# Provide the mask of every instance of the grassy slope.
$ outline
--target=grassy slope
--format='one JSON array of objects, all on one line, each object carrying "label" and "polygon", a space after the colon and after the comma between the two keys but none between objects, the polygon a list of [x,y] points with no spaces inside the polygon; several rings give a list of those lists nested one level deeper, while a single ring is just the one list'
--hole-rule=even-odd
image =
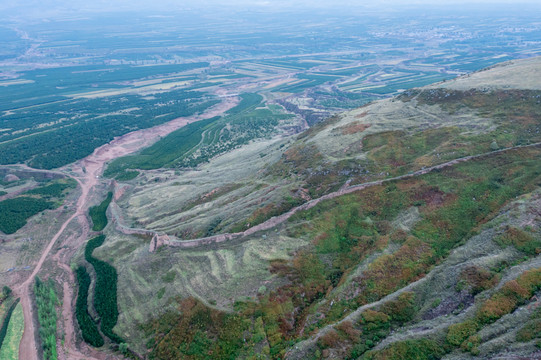
[{"label": "grassy slope", "polygon": [[[393,182],[323,203],[312,210],[300,213],[287,224],[239,243],[182,251],[162,249],[155,255],[146,255],[146,241],[108,233],[111,244],[97,252],[98,257],[113,260],[119,272],[119,308],[131,306],[133,299],[144,299],[131,317],[125,311],[120,317],[119,334],[137,345],[143,335],[129,326],[136,321],[147,320],[154,310],[176,308],[171,301],[177,295],[192,296],[211,306],[216,301],[218,306],[231,309],[232,302],[248,295],[256,304],[237,307],[245,321],[246,331],[252,334],[237,356],[248,356],[255,348],[274,357],[282,357],[291,345],[299,340],[299,333],[332,334],[321,340],[303,343],[299,359],[333,354],[343,358],[355,348],[359,356],[374,346],[373,358],[438,347],[452,355],[456,352],[480,351],[483,355],[502,350],[496,346],[479,346],[475,337],[461,348],[446,339],[449,324],[467,319],[473,295],[490,296],[493,281],[516,279],[527,268],[539,267],[536,242],[540,222],[530,216],[537,195],[527,195],[539,186],[539,149],[532,148],[497,154],[410,180]],[[165,180],[143,185],[142,190],[128,195],[130,211],[142,225],[174,233],[182,229],[168,224],[189,222],[188,211],[202,216],[220,211],[222,218],[244,218],[231,211],[230,203],[245,197],[245,206],[261,221],[272,215],[275,208],[265,206],[280,202],[276,193],[286,188],[280,181],[292,182],[314,198],[338,188],[348,180],[354,183],[403,174],[465,155],[489,152],[497,148],[539,141],[539,109],[536,94],[529,91],[469,93],[470,102],[447,91],[407,94],[401,100],[384,100],[318,125],[282,148],[269,146],[262,157],[272,165],[242,180],[253,189],[243,194],[238,187],[226,185],[238,182],[240,171],[228,175],[221,187],[204,182],[208,175],[198,177],[194,173],[175,175],[174,173],[151,174]],[[501,216],[512,211],[504,206],[518,196],[524,196],[516,206],[525,206],[523,220],[511,224],[528,235],[495,240],[508,230],[499,226],[509,220]],[[401,300],[370,320],[362,315],[359,306],[384,305],[388,300]],[[179,339],[195,339],[195,334],[181,335],[151,344],[156,354],[164,354]],[[398,297],[400,289],[412,282],[420,281],[419,288],[414,288],[412,313],[406,311],[408,299]],[[220,337],[219,328],[208,332],[197,344],[205,344],[207,340],[230,343]],[[331,331],[329,327],[348,313],[356,316],[350,327],[348,324]],[[211,224],[193,222],[189,234],[206,234]],[[182,200],[175,202],[164,197],[175,185]],[[191,204],[183,195],[191,185],[193,206],[187,206],[184,214],[179,204]],[[157,319],[158,329],[175,329],[166,317]],[[495,339],[485,334],[495,324],[486,322],[480,330],[480,338]],[[239,223],[219,221],[220,232],[238,226]],[[427,324],[429,331],[408,331],[416,322]],[[533,352],[535,342],[527,342],[517,352]],[[257,182],[274,190],[251,197],[262,189],[254,186]],[[221,163],[218,158],[200,170],[213,172],[213,165]],[[479,266],[481,269],[462,271],[467,264]],[[485,279],[489,285],[476,285],[477,278]],[[355,336],[360,329],[372,338]],[[452,314],[442,325],[442,315]],[[392,327],[396,334],[386,340]],[[151,331],[146,336],[161,338]],[[465,266],[455,260],[459,254]],[[224,175],[228,168],[219,167]]]}]

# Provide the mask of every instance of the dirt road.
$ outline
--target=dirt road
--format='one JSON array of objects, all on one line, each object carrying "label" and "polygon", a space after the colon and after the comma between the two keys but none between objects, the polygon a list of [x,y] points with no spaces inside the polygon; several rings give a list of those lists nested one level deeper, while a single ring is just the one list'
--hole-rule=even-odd
[{"label": "dirt road", "polygon": [[[32,303],[30,298],[31,288],[35,278],[42,268],[43,264],[50,254],[53,247],[70,223],[77,218],[84,230],[76,242],[80,244],[84,243],[88,235],[88,222],[86,214],[91,197],[93,188],[99,183],[106,163],[116,158],[127,155],[150,145],[162,137],[190,123],[220,115],[240,102],[237,97],[225,97],[222,102],[214,106],[203,114],[183,118],[179,118],[158,126],[129,133],[118,138],[98,148],[89,156],[73,164],[63,167],[59,171],[75,179],[80,186],[81,194],[77,202],[75,212],[63,224],[47,245],[29,277],[21,284],[13,289],[16,296],[20,297],[25,321],[24,333],[19,346],[19,358],[26,360],[38,360],[38,351],[35,339],[36,329],[35,329]],[[64,329],[67,341],[68,359],[88,359],[96,357],[81,354],[75,347],[74,319],[73,302],[71,287],[74,281],[72,273],[68,283],[63,282],[64,297],[62,314],[64,318]],[[69,258],[63,260],[58,256],[57,265],[70,273],[68,264]],[[74,252],[78,249],[68,241],[63,243]],[[60,354],[63,349],[58,349]],[[71,175],[68,169],[72,169]]]}]

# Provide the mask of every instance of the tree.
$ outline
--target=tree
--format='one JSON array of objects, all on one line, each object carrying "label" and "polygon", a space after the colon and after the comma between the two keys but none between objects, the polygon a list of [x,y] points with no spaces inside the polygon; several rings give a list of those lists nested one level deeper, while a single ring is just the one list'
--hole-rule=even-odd
[{"label": "tree", "polygon": [[5,298],[9,297],[11,295],[12,291],[12,289],[10,287],[6,286],[4,286],[2,290],[3,296]]}]

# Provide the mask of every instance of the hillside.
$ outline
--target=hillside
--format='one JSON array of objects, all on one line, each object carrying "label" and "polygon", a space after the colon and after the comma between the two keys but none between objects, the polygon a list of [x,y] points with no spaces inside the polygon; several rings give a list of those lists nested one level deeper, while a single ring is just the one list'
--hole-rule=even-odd
[{"label": "hillside", "polygon": [[454,80],[404,92],[396,98],[378,101],[329,119],[294,137],[283,134],[239,146],[192,169],[174,167],[141,171],[135,179],[117,183],[108,215],[114,221],[103,230],[107,240],[93,255],[117,268],[119,319],[115,331],[133,351],[156,359],[177,358],[347,358],[380,359],[395,358],[440,359],[539,357],[541,313],[535,296],[541,287],[541,145],[541,57],[507,63]]}]

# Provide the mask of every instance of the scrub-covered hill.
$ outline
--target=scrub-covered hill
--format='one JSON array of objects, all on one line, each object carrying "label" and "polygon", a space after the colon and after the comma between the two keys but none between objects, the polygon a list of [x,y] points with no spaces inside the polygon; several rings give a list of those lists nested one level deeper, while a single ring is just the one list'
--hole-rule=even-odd
[{"label": "scrub-covered hill", "polygon": [[92,255],[114,266],[118,274],[118,323],[114,330],[136,353],[156,359],[187,358],[284,358],[440,359],[541,357],[541,311],[538,300],[541,280],[541,58],[511,62],[454,80],[423,88],[407,90],[396,98],[379,101],[324,121],[296,136],[276,135],[242,145],[193,168],[175,167],[141,171],[135,179],[118,183],[108,213],[110,219],[104,243]]}]

